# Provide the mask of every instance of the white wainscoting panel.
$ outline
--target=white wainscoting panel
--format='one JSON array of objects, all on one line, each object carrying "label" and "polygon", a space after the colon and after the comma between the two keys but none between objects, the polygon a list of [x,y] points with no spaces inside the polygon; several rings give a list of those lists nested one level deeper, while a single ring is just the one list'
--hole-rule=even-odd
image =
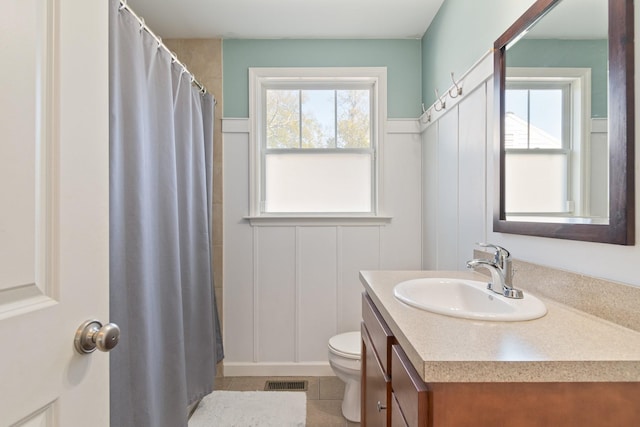
[{"label": "white wainscoting panel", "polygon": [[245,218],[249,213],[249,135],[240,119],[223,124],[224,164],[224,265],[223,320],[226,375],[331,375],[327,357],[328,339],[336,333],[359,330],[361,318],[361,295],[363,287],[359,279],[359,270],[382,269],[419,269],[421,265],[421,140],[416,120],[394,121],[395,131],[386,136],[381,186],[385,196],[385,205],[381,214],[392,216],[390,222],[372,225],[363,223],[354,225],[306,224],[251,225]]},{"label": "white wainscoting panel", "polygon": [[489,242],[494,243],[490,236],[493,231],[493,224],[494,192],[496,185],[496,171],[494,167],[495,153],[499,148],[499,135],[497,130],[494,125],[494,88],[493,79],[491,78],[485,81],[486,104],[484,110],[486,113],[486,163],[486,196],[485,208],[487,224],[485,231],[485,242]]},{"label": "white wainscoting panel", "polygon": [[437,269],[444,270],[456,270],[458,266],[458,141],[458,106],[454,106],[452,110],[440,118],[438,124],[438,154],[437,158],[438,170],[437,213],[438,218],[436,234],[438,257]]},{"label": "white wainscoting panel", "polygon": [[359,278],[359,270],[380,270],[380,237],[381,227],[339,227],[338,231],[339,286],[337,295],[338,317],[337,321],[338,333],[360,330],[361,314],[361,294],[365,290]]},{"label": "white wainscoting panel", "polygon": [[256,315],[254,326],[257,332],[257,339],[255,343],[257,347],[258,361],[275,362],[295,361],[297,316],[299,309],[296,296],[296,227],[259,227],[254,230],[255,287],[257,296],[254,302]]},{"label": "white wainscoting panel", "polygon": [[423,268],[428,269],[453,270],[463,270],[472,253],[475,243],[486,240],[489,210],[486,205],[487,195],[487,143],[491,132],[488,128],[487,121],[491,112],[486,109],[489,104],[486,82],[471,91],[466,92],[462,99],[448,112],[427,127],[423,133],[423,260]]},{"label": "white wainscoting panel", "polygon": [[473,249],[477,242],[483,242],[486,237],[486,220],[485,215],[486,191],[486,167],[485,163],[486,155],[486,87],[482,85],[464,98],[458,105],[459,113],[459,151],[458,204],[459,208],[458,261],[457,269],[465,269]]},{"label": "white wainscoting panel", "polygon": [[232,133],[224,136],[224,228],[224,246],[223,250],[224,274],[224,283],[222,321],[224,334],[225,360],[231,360],[235,362],[255,362],[257,355],[254,346],[254,312],[253,308],[254,294],[253,231],[243,216],[248,215],[249,203],[247,188],[249,184],[248,165],[249,148],[247,133]]},{"label": "white wainscoting panel", "polygon": [[438,227],[438,211],[437,207],[438,187],[438,122],[424,130],[423,138],[422,175],[422,201],[423,205],[422,209],[423,215],[422,228],[422,268],[432,270],[437,269],[438,263],[437,231]]},{"label": "white wainscoting panel", "polygon": [[609,156],[608,131],[608,120],[605,118],[593,118],[591,124],[590,147],[590,160],[589,164],[590,170],[590,179],[589,186],[590,190],[589,199],[589,204],[590,214],[594,216],[608,216],[608,210],[609,192],[608,188],[609,178],[609,166],[608,162]]},{"label": "white wainscoting panel", "polygon": [[393,135],[393,142],[384,145],[384,162],[385,172],[383,186],[385,201],[385,214],[393,217],[390,225],[380,228],[381,238],[384,243],[381,247],[381,270],[409,270],[421,265],[421,200],[419,196],[421,192],[421,139],[419,135],[405,134]]},{"label": "white wainscoting panel", "polygon": [[328,340],[337,332],[337,295],[338,291],[337,256],[337,232],[336,227],[297,227],[297,264],[298,268],[296,284],[297,290],[297,300],[295,306],[298,311],[297,327],[297,356],[296,361],[320,361],[326,358]]}]

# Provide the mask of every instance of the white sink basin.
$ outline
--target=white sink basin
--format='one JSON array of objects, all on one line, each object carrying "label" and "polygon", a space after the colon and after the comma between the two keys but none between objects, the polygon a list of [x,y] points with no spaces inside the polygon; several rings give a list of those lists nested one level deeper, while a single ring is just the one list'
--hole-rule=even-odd
[{"label": "white sink basin", "polygon": [[525,292],[524,299],[513,299],[504,297],[486,289],[488,283],[473,280],[442,278],[421,278],[402,282],[394,287],[394,296],[401,301],[417,308],[436,313],[460,318],[497,321],[519,321],[536,319],[545,315],[547,311],[544,303],[537,298]]}]

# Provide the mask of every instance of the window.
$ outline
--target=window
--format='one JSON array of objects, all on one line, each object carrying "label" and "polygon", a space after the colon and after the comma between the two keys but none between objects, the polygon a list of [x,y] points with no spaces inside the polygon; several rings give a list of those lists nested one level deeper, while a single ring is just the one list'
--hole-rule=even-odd
[{"label": "window", "polygon": [[318,69],[300,68],[251,68],[250,76],[252,136],[251,145],[252,196],[251,217],[299,217],[374,216],[378,214],[380,199],[379,195],[381,130],[380,124],[386,115],[385,106],[386,68],[322,68]]},{"label": "window", "polygon": [[589,97],[588,80],[583,69],[518,69],[508,68],[505,97],[505,170],[507,186],[505,190],[507,215],[583,215],[588,183],[580,177],[588,151],[588,135],[585,125],[590,118],[590,110],[586,105],[585,99]]}]

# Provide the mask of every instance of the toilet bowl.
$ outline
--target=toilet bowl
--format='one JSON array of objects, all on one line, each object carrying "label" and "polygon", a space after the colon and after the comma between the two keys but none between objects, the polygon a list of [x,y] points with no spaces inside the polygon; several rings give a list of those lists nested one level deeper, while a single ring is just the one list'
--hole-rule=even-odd
[{"label": "toilet bowl", "polygon": [[355,422],[360,422],[360,394],[361,372],[361,333],[358,331],[340,334],[332,337],[329,341],[328,347],[329,353],[329,363],[337,377],[341,379],[345,384],[345,390],[342,405],[342,412],[344,417],[350,421]]}]

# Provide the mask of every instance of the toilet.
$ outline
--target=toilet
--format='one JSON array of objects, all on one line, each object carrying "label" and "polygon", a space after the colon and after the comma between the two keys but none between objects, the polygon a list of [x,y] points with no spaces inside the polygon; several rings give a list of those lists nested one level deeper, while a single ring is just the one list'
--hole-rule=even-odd
[{"label": "toilet", "polygon": [[358,331],[339,334],[330,338],[328,346],[329,354],[329,362],[331,367],[338,378],[345,382],[345,390],[342,405],[342,412],[344,417],[350,421],[355,422],[360,422],[360,394],[361,372],[361,333]]}]

